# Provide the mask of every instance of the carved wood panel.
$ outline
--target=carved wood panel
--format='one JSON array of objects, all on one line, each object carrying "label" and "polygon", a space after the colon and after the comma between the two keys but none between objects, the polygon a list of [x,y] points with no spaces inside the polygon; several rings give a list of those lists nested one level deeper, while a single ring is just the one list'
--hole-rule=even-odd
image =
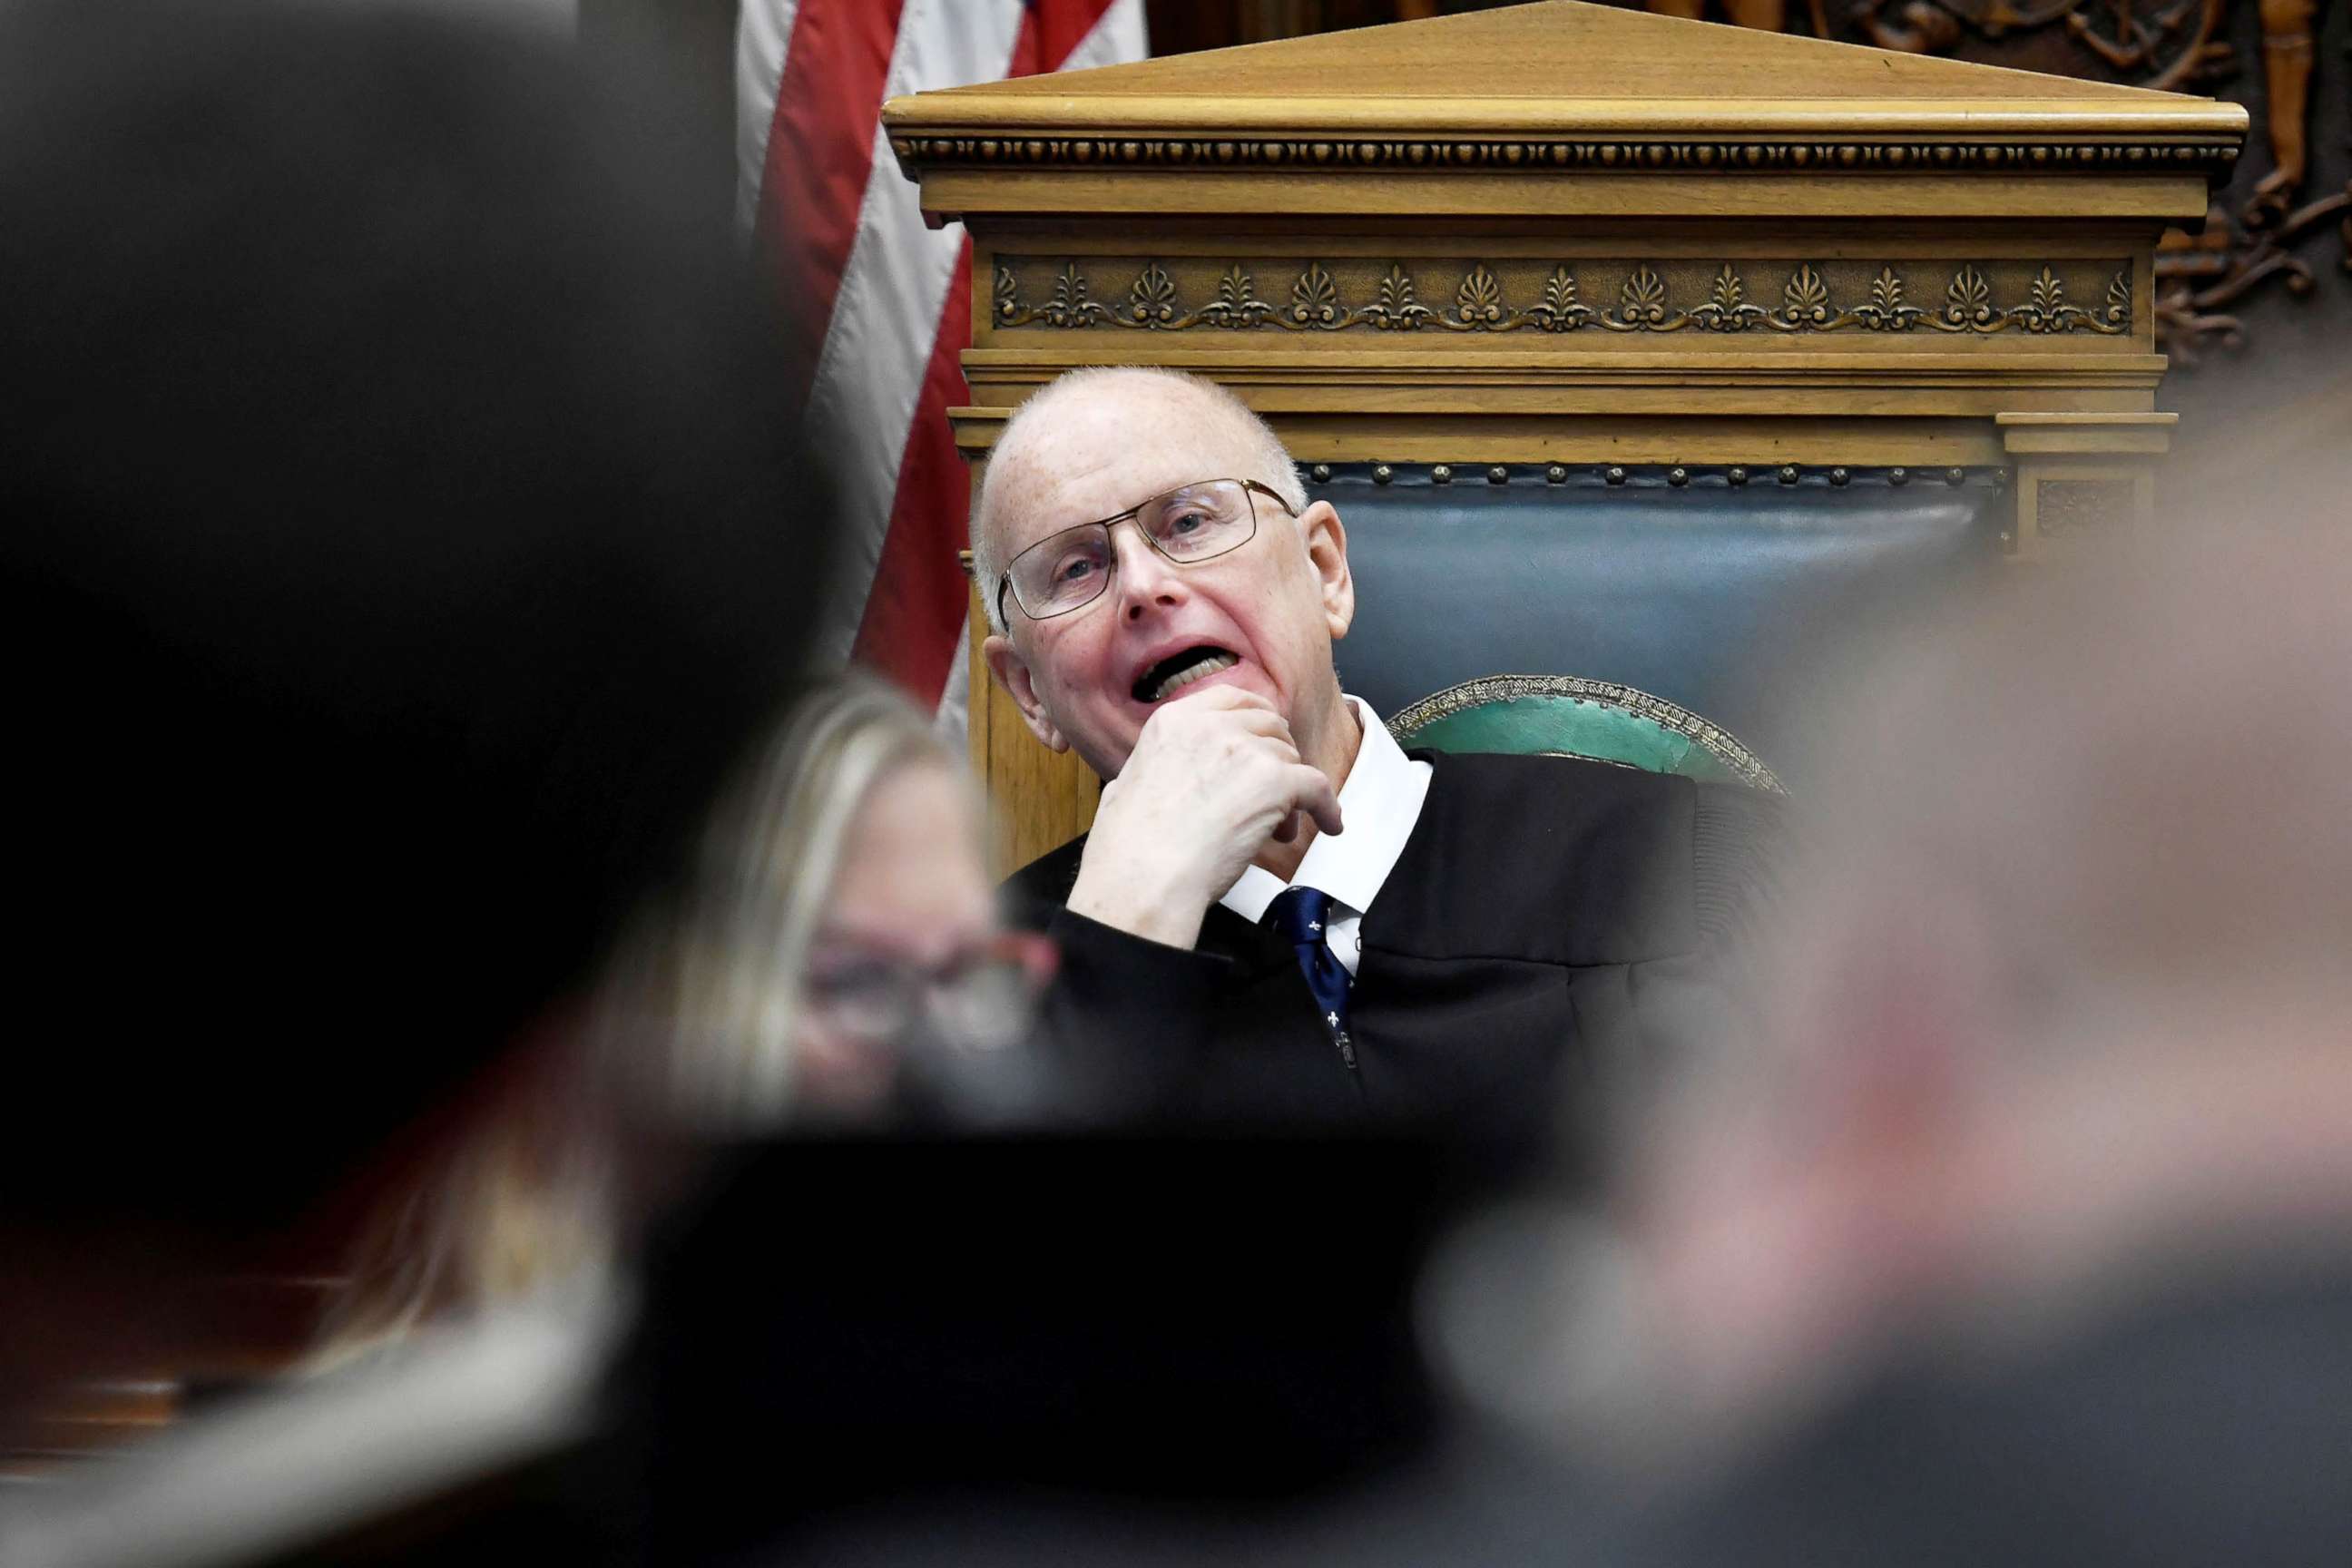
[{"label": "carved wood panel", "polygon": [[1381,269],[1319,258],[1217,260],[999,257],[990,315],[1000,332],[1026,328],[1050,331],[1122,329],[1153,331],[1275,330],[1311,335],[1360,331],[1477,333],[1848,332],[1976,336],[1998,333],[2127,335],[2134,324],[2131,260],[1821,262],[1800,257],[1679,263],[1633,258],[1569,262],[1399,259]]},{"label": "carved wood panel", "polygon": [[[2352,0],[1607,0],[1634,8],[2091,79],[2208,94],[2245,103],[2257,132],[2199,235],[2172,234],[2159,258],[2151,304],[2158,342],[2178,367],[2195,368],[2219,350],[2251,349],[2259,359],[2293,338],[2321,332],[2352,353],[2352,46],[2345,15]],[[1509,0],[1241,0],[1180,5],[1154,1],[1150,14],[1174,47],[1194,49],[1440,14],[1487,9]]]},{"label": "carved wood panel", "polygon": [[2179,365],[2194,365],[2215,346],[2241,347],[2250,332],[2240,308],[2248,298],[2273,291],[2308,298],[2326,273],[2335,273],[2339,308],[2345,276],[2352,275],[2352,174],[2344,157],[2352,137],[2352,91],[2340,46],[2324,58],[2319,45],[2329,0],[1804,0],[1805,14],[1790,21],[1798,29],[1841,40],[2145,87],[2203,93],[2244,101],[2254,114],[2256,133],[2229,184],[2219,193],[2202,235],[2169,235],[2158,260],[2155,307],[2159,342]]}]

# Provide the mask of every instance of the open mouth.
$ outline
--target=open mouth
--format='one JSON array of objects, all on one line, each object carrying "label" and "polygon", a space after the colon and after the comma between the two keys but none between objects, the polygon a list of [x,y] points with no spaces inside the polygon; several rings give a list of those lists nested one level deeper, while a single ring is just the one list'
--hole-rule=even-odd
[{"label": "open mouth", "polygon": [[1192,683],[1234,667],[1240,662],[1236,654],[1211,645],[1199,645],[1178,653],[1149,668],[1134,683],[1131,695],[1141,703],[1157,703]]}]

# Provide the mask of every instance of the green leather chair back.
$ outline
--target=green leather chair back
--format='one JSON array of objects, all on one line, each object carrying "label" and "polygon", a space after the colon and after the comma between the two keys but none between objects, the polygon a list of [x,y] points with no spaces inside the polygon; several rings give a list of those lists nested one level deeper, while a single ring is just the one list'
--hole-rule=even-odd
[{"label": "green leather chair back", "polygon": [[1633,689],[1636,713],[1657,699],[1730,731],[1776,770],[1791,767],[1807,731],[1828,633],[1908,604],[1940,604],[1996,588],[2004,578],[2000,537],[2013,526],[2012,500],[1999,468],[1611,468],[1339,464],[1310,468],[1306,493],[1333,505],[1343,521],[1357,595],[1355,622],[1335,652],[1344,689],[1385,716],[1435,690],[1506,671],[1563,671]]},{"label": "green leather chair back", "polygon": [[1562,676],[1497,675],[1467,681],[1417,700],[1387,721],[1401,745],[1442,751],[1562,755],[1590,759],[1706,782],[1740,784],[1775,793],[1785,793],[1776,776],[1741,742],[1719,726],[1673,702],[1618,683]]}]

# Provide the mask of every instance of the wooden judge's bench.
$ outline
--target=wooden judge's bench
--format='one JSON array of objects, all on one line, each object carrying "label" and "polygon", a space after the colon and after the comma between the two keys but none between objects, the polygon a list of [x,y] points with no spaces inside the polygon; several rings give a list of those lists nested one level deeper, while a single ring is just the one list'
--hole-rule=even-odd
[{"label": "wooden judge's bench", "polygon": [[[2174,416],[2158,411],[2151,266],[2163,229],[2199,224],[2249,129],[2237,105],[1556,1],[916,96],[887,106],[889,139],[933,222],[963,222],[972,237],[971,405],[952,412],[961,447],[977,463],[1027,395],[1074,365],[1165,365],[1214,376],[1266,416],[1347,523],[1364,608],[1339,657],[1346,683],[1384,714],[1453,683],[1517,669],[1625,683],[1718,721],[1772,761],[1771,693],[1755,689],[1759,646],[1867,595],[1990,572],[2146,516]],[[1097,789],[1080,763],[1040,748],[972,658],[971,749],[1000,812],[998,862],[1017,865],[1084,829]]]}]

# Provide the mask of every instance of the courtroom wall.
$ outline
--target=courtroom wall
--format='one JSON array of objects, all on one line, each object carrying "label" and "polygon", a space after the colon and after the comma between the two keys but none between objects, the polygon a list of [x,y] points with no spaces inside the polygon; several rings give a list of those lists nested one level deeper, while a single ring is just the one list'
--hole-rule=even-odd
[{"label": "courtroom wall", "polygon": [[[2179,367],[2166,382],[2160,400],[2185,416],[2179,468],[2250,447],[2266,447],[2279,426],[2308,427],[2317,421],[2332,423],[2341,440],[2352,441],[2352,390],[2345,377],[2352,368],[2352,3],[2325,0],[2311,54],[2307,176],[2289,196],[2287,226],[2249,227],[2245,218],[2263,182],[2278,168],[2272,110],[2276,102],[2261,66],[2265,53],[2258,7],[2242,1],[2232,13],[2230,39],[2243,68],[2204,89],[2247,103],[2255,127],[2246,153],[2219,204],[2226,226],[2200,238],[2195,255],[2203,273],[2173,279],[2171,295],[2187,289],[2197,301],[2193,331],[2174,331],[2166,345]],[[2313,406],[2332,390],[2334,407]],[[2176,253],[2171,264],[2180,268],[2190,253]]]}]

